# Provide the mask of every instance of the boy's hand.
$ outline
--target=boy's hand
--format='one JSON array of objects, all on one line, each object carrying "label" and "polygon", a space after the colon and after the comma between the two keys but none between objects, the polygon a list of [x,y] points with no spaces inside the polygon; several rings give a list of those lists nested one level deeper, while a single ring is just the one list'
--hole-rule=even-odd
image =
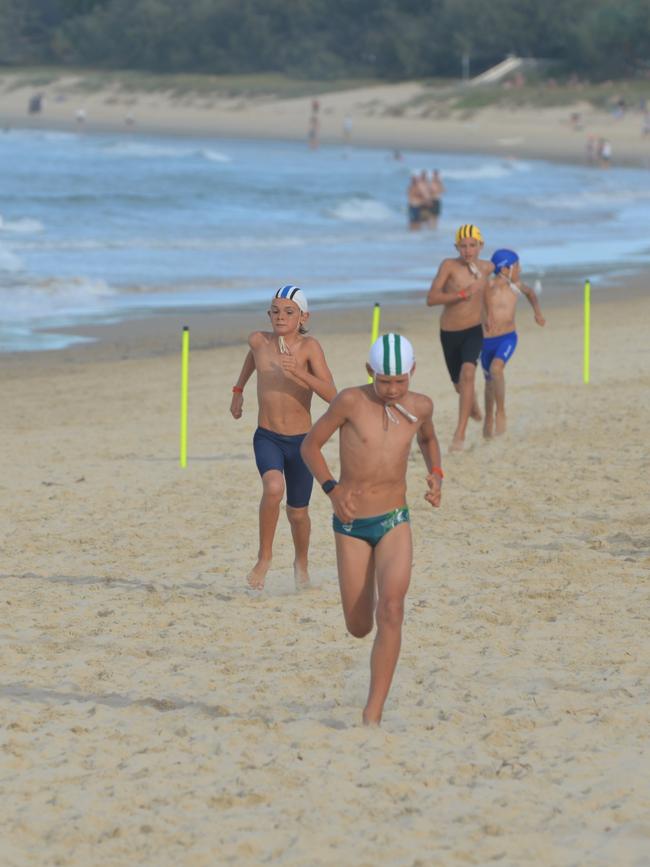
[{"label": "boy's hand", "polygon": [[298,374],[299,369],[296,358],[290,355],[283,354],[279,359],[280,366],[285,376],[296,381],[300,381],[299,372]]},{"label": "boy's hand", "polygon": [[230,411],[234,419],[240,419],[242,415],[243,403],[243,394],[239,393],[233,393],[230,407]]},{"label": "boy's hand", "polygon": [[535,314],[535,321],[538,325],[543,326],[547,323],[544,317],[540,314]]},{"label": "boy's hand", "polygon": [[342,523],[351,523],[355,518],[357,511],[357,506],[356,501],[359,495],[359,491],[350,490],[345,486],[339,484],[334,487],[329,496],[332,503],[334,512]]},{"label": "boy's hand", "polygon": [[429,490],[425,495],[424,499],[434,507],[439,507],[441,500],[441,479],[436,473],[430,473],[426,478]]}]

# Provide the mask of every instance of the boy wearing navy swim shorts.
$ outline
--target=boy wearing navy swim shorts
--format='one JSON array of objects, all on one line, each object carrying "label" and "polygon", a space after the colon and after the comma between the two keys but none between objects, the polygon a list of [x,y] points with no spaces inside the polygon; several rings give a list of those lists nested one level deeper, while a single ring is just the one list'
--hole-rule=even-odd
[{"label": "boy wearing navy swim shorts", "polygon": [[307,301],[303,289],[288,284],[276,292],[268,313],[273,331],[255,331],[247,338],[250,348],[233,391],[230,412],[236,420],[242,417],[244,387],[253,372],[257,373],[258,424],[253,441],[256,462],[262,481],[263,491],[259,509],[259,558],[246,579],[253,590],[262,590],[272,559],[272,547],[282,499],[286,490],[286,508],[295,550],[294,575],[297,589],[309,586],[308,553],[311,526],[308,511],[313,479],[300,454],[300,445],[311,426],[310,403],[314,392],[328,403],[335,397],[336,389],[322,349],[317,340],[306,334],[306,324],[309,318]]},{"label": "boy wearing navy swim shorts", "polygon": [[485,416],[483,433],[485,438],[491,438],[495,433],[499,435],[505,432],[507,423],[505,411],[505,366],[514,353],[517,343],[517,334],[515,328],[515,309],[519,295],[523,294],[532,306],[536,323],[541,326],[546,325],[537,296],[532,288],[521,282],[519,257],[513,250],[498,249],[491,258],[494,269],[494,275],[484,292],[484,336],[481,354],[481,362],[485,378]]},{"label": "boy wearing navy swim shorts", "polygon": [[[432,421],[433,403],[427,396],[410,391],[410,378],[415,369],[413,350],[408,340],[397,334],[386,334],[373,344],[367,368],[373,384],[344,389],[338,394],[304,440],[301,450],[305,461],[333,503],[333,520],[342,606],[347,628],[353,636],[361,638],[369,634],[376,618],[377,630],[371,656],[371,678],[368,698],[363,713],[363,723],[371,725],[379,724],[400,651],[404,601],[410,580],[412,563],[412,543],[406,495],[406,471],[412,440],[416,437],[427,468],[425,499],[434,507],[440,505],[442,473],[439,446]],[[340,481],[334,481],[321,449],[338,429],[340,445]]]}]

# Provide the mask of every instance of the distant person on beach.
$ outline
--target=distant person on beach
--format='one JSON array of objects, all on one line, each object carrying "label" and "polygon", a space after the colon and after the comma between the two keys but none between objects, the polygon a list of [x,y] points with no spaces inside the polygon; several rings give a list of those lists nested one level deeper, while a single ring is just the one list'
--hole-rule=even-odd
[{"label": "distant person on beach", "polygon": [[42,110],[43,98],[43,94],[38,93],[31,96],[28,102],[28,112],[31,116],[31,114],[39,114]]},{"label": "distant person on beach", "polygon": [[484,292],[484,337],[481,355],[481,362],[485,378],[485,408],[484,433],[485,438],[503,434],[506,430],[504,367],[514,353],[517,343],[517,334],[515,328],[515,308],[520,294],[525,295],[533,309],[536,324],[545,326],[546,321],[542,314],[538,299],[533,289],[520,281],[520,264],[518,254],[511,250],[501,249],[495,252],[491,259],[494,269],[494,276],[489,282]]},{"label": "distant person on beach", "polygon": [[288,284],[276,292],[268,312],[273,331],[254,331],[248,338],[249,350],[233,391],[230,412],[236,420],[242,417],[243,390],[253,371],[257,372],[258,424],[253,441],[256,462],[262,481],[263,492],[259,508],[259,543],[258,560],[246,579],[253,590],[263,590],[266,575],[271,565],[273,542],[279,516],[280,505],[286,489],[286,510],[291,529],[295,551],[294,572],[296,587],[300,589],[309,585],[308,558],[310,523],[308,508],[314,479],[300,456],[300,446],[311,425],[310,406],[314,392],[328,403],[335,397],[336,389],[322,349],[317,340],[307,335],[305,327],[309,318],[307,301],[303,289]]},{"label": "distant person on beach", "polygon": [[343,135],[344,141],[347,145],[351,142],[352,134],[353,123],[351,115],[346,114],[343,120]]},{"label": "distant person on beach", "polygon": [[610,141],[604,138],[600,138],[598,146],[598,150],[599,164],[601,168],[611,168],[612,152],[612,147]]},{"label": "distant person on beach", "polygon": [[308,129],[308,142],[309,148],[313,150],[318,149],[319,145],[320,119],[319,118],[320,104],[318,99],[313,99],[311,105],[311,112]]},{"label": "distant person on beach", "polygon": [[[410,381],[415,368],[413,348],[407,339],[397,334],[386,334],[373,343],[366,368],[373,383],[345,389],[338,394],[327,411],[316,423],[303,442],[302,453],[307,464],[331,501],[342,607],[347,628],[354,637],[363,638],[371,632],[376,618],[377,630],[370,661],[371,675],[369,693],[362,717],[365,724],[379,725],[399,655],[405,598],[410,581],[412,564],[412,544],[409,511],[406,501],[406,474],[412,440],[416,437],[427,468],[425,500],[435,507],[440,505],[443,473],[440,464],[440,451],[432,420],[433,404],[427,396],[410,391]],[[322,453],[323,446],[339,430],[340,481],[334,479]]]},{"label": "distant person on beach", "polygon": [[464,224],[457,230],[455,240],[458,257],[443,260],[432,283],[426,299],[427,306],[443,305],[440,320],[440,338],[447,368],[454,387],[459,396],[459,408],[458,421],[449,451],[463,451],[469,417],[479,422],[482,418],[475,392],[475,376],[483,339],[481,322],[482,312],[482,295],[493,268],[492,262],[479,259],[483,244],[483,239],[479,228],[472,224]]},{"label": "distant person on beach", "polygon": [[312,114],[309,121],[308,134],[308,144],[310,149],[315,150],[319,148],[319,118],[317,114]]}]

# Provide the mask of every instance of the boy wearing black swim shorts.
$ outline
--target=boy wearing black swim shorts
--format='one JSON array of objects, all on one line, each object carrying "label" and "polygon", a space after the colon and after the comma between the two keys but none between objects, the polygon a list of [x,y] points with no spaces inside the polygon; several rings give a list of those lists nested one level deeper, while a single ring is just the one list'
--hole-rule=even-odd
[{"label": "boy wearing black swim shorts", "polygon": [[290,523],[295,550],[294,575],[297,589],[309,585],[308,562],[310,527],[308,508],[314,479],[300,455],[300,446],[311,425],[310,407],[314,392],[328,403],[335,397],[336,389],[322,349],[317,340],[306,334],[305,326],[309,317],[307,301],[303,289],[288,284],[277,291],[268,312],[272,327],[271,332],[255,331],[248,337],[249,350],[233,392],[230,410],[236,420],[242,416],[243,390],[253,371],[257,372],[258,424],[253,441],[256,463],[262,480],[263,492],[259,508],[259,558],[246,579],[253,590],[261,590],[271,564],[273,541],[279,516],[280,505],[286,489],[286,511]]},{"label": "boy wearing black swim shorts", "polygon": [[[371,656],[371,682],[363,717],[364,724],[379,725],[399,655],[405,597],[411,577],[412,549],[409,512],[406,502],[406,471],[412,440],[416,437],[427,468],[425,499],[434,507],[440,505],[442,473],[439,446],[432,421],[433,403],[426,395],[410,392],[410,378],[415,368],[412,345],[399,334],[386,334],[373,344],[367,368],[373,384],[345,389],[338,395],[304,440],[301,450],[306,463],[331,500],[342,606],[347,628],[353,636],[361,638],[369,634],[376,618],[377,630]],[[321,449],[338,429],[340,433],[340,481],[334,481]]]},{"label": "boy wearing black swim shorts", "polygon": [[475,393],[475,376],[483,338],[481,320],[483,292],[493,268],[492,263],[479,258],[484,242],[479,228],[471,223],[460,226],[456,234],[456,246],[459,256],[443,260],[427,294],[427,306],[444,305],[440,320],[440,338],[447,367],[454,387],[459,396],[459,410],[458,421],[449,451],[461,451],[464,447],[467,424],[470,417],[478,421],[482,420]]}]

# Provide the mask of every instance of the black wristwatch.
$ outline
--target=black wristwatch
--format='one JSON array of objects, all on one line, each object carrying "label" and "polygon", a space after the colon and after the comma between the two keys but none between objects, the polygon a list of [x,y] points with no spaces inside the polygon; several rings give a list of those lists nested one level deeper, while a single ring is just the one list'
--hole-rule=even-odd
[{"label": "black wristwatch", "polygon": [[329,495],[330,493],[338,483],[338,482],[333,479],[327,479],[321,486],[324,493]]}]

